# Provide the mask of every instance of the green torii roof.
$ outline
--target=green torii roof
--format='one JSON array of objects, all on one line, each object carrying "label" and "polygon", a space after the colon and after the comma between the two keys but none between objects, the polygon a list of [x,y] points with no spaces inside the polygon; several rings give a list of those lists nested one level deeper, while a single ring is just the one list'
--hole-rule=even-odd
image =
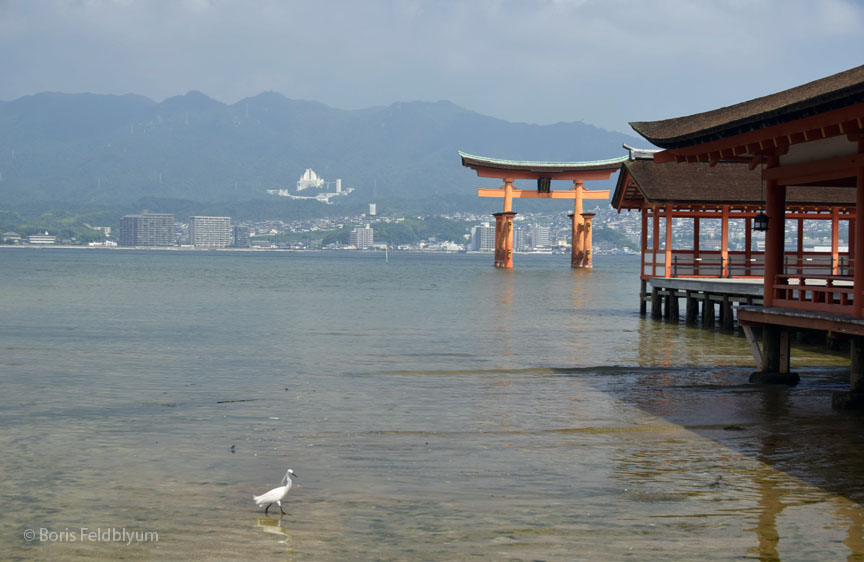
[{"label": "green torii roof", "polygon": [[559,173],[579,171],[602,170],[618,170],[624,162],[628,161],[629,155],[604,160],[573,162],[518,161],[490,158],[472,155],[459,151],[463,166],[474,168],[478,167],[505,170],[514,170],[539,173]]}]

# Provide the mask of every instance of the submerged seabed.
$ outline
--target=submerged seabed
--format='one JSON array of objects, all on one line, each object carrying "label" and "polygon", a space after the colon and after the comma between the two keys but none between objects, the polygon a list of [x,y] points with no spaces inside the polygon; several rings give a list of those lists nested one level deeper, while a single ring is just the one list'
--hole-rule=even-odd
[{"label": "submerged seabed", "polygon": [[[803,383],[792,389],[747,386],[752,361],[743,338],[642,319],[637,313],[638,260],[599,257],[594,272],[569,271],[566,256],[519,256],[516,272],[494,270],[488,256],[425,256],[391,253],[389,265],[374,254],[320,255],[0,250],[4,293],[0,331],[0,553],[3,559],[170,559],[405,560],[522,559],[527,560],[864,559],[862,417],[830,410],[831,392],[846,387],[845,359],[798,350],[792,357]],[[276,486],[289,465],[300,475],[281,519],[254,507],[250,496]]]}]

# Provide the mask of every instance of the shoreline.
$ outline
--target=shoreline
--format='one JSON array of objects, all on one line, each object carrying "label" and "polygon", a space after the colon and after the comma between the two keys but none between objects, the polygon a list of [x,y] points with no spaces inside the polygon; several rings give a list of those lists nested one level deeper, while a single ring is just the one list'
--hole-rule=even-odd
[{"label": "shoreline", "polygon": [[[268,252],[318,253],[333,252],[383,253],[385,249],[364,249],[360,250],[349,248],[327,249],[262,248],[199,248],[182,246],[160,247],[134,246],[136,247],[120,246],[115,247],[53,244],[51,245],[0,245],[0,250],[10,249],[21,250],[43,250],[47,249],[119,251],[177,251],[200,252]],[[389,248],[390,252],[449,254],[494,255],[494,251],[460,251],[421,249],[401,249]],[[515,255],[527,256],[532,255],[561,256],[570,256],[569,252],[556,253],[552,252],[547,252],[525,251],[527,252],[514,252]],[[639,253],[601,253],[595,251],[595,255],[610,256],[639,256]]]}]

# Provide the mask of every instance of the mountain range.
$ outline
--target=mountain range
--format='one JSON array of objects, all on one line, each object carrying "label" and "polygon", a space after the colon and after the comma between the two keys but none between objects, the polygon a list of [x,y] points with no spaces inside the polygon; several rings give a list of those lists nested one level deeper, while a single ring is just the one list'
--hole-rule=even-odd
[{"label": "mountain range", "polygon": [[36,202],[84,205],[129,204],[140,200],[165,198],[214,203],[241,202],[268,198],[267,189],[292,189],[305,168],[312,168],[329,182],[341,177],[343,185],[357,190],[344,200],[421,199],[436,196],[473,195],[475,186],[485,183],[470,170],[462,167],[457,151],[506,159],[568,161],[603,159],[623,154],[622,143],[641,144],[635,137],[577,122],[542,125],[508,122],[468,110],[449,102],[409,102],[357,110],[336,109],[316,102],[293,100],[269,91],[228,105],[195,91],[158,102],[136,94],[118,95],[42,93],[0,103],[0,207],[11,208]]}]

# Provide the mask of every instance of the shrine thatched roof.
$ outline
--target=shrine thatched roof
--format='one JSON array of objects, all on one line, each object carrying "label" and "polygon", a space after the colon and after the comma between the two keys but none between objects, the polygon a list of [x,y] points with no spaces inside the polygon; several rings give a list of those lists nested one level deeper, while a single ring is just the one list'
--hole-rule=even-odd
[{"label": "shrine thatched roof", "polygon": [[[760,167],[751,170],[747,164],[730,162],[720,162],[713,166],[707,163],[697,163],[685,165],[673,163],[657,163],[650,159],[638,159],[624,164],[611,201],[613,207],[620,209],[631,209],[640,208],[643,202],[661,205],[679,203],[685,205],[701,204],[708,205],[761,205],[765,202]],[[855,190],[841,187],[824,187],[817,190],[799,186],[788,186],[786,200],[789,206],[855,206]]]},{"label": "shrine thatched roof", "polygon": [[633,129],[653,144],[666,149],[675,149],[698,145],[789,122],[864,102],[864,65],[843,72],[783,91],[733,105],[688,116],[656,121],[629,123]]}]

